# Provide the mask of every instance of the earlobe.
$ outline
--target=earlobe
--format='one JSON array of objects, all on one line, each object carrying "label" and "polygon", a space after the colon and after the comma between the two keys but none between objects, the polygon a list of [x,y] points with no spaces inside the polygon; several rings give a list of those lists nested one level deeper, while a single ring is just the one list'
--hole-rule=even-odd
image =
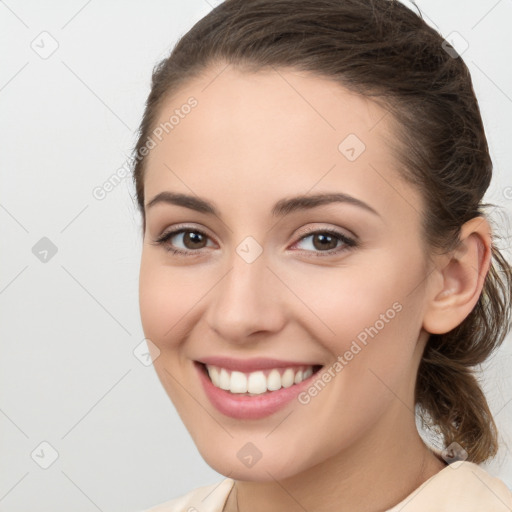
[{"label": "earlobe", "polygon": [[436,285],[431,287],[423,322],[423,329],[432,334],[442,334],[448,332],[461,324],[473,309],[479,299],[491,261],[491,232],[489,224],[485,217],[475,217],[464,224],[461,229],[459,246],[450,253],[439,258],[439,266],[434,272],[437,276]]}]

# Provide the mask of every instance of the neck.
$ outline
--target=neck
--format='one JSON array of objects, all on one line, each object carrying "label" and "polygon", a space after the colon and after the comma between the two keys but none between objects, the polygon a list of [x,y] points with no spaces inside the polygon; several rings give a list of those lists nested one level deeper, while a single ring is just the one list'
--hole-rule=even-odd
[{"label": "neck", "polygon": [[[236,481],[224,508],[224,512],[280,512],[284,510],[291,512],[326,512],[334,510],[341,512],[378,512],[387,510],[404,499],[424,482],[446,466],[424,443],[418,433],[415,424],[408,423],[408,431],[396,432],[392,439],[382,436],[382,432],[374,433],[372,439],[365,438],[364,446],[355,444],[342,452],[303,472],[284,479],[267,482]],[[386,439],[386,444],[375,441]]]}]

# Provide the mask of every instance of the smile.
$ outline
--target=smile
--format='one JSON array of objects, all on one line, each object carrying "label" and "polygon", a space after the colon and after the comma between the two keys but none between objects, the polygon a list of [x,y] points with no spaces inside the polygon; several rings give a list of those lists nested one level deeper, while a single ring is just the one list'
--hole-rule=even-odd
[{"label": "smile", "polygon": [[198,376],[207,399],[221,413],[234,419],[254,420],[266,417],[282,409],[287,405],[295,401],[298,394],[310,385],[316,374],[323,366],[319,364],[304,364],[265,359],[238,361],[226,358],[214,357],[202,361],[194,361]]}]

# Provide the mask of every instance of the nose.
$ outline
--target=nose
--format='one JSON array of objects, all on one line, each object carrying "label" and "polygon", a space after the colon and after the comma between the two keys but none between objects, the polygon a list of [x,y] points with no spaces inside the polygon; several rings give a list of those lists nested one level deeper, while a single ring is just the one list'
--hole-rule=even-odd
[{"label": "nose", "polygon": [[210,328],[222,339],[234,343],[252,343],[256,333],[269,335],[280,331],[286,323],[286,314],[283,301],[286,300],[286,289],[283,284],[267,266],[268,262],[262,253],[255,261],[248,263],[235,252],[230,261],[231,266],[229,270],[215,287],[210,298],[209,307],[206,313],[206,320]]}]

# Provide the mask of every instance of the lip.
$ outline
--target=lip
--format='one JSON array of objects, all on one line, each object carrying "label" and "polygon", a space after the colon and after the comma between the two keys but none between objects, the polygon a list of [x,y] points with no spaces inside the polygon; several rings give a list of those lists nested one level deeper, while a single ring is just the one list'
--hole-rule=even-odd
[{"label": "lip", "polygon": [[221,367],[233,371],[238,371],[248,373],[260,370],[263,370],[275,368],[281,369],[298,367],[303,366],[322,366],[317,362],[302,362],[281,360],[269,358],[264,358],[238,359],[220,356],[212,356],[196,360],[200,363]]},{"label": "lip", "polygon": [[[198,361],[193,362],[206,395],[214,407],[220,412],[225,415],[236,419],[253,420],[263,418],[275,413],[289,404],[296,398],[298,394],[305,390],[317,376],[321,368],[299,384],[295,384],[287,388],[283,388],[271,392],[253,396],[232,393],[214,386],[207,373],[205,365]],[[217,358],[208,358],[208,361],[217,360]],[[255,364],[255,360],[250,360],[251,364]],[[297,362],[291,366],[298,366]],[[257,369],[262,369],[261,365]],[[240,367],[232,369],[236,370]],[[271,361],[267,359],[264,361]]]}]

